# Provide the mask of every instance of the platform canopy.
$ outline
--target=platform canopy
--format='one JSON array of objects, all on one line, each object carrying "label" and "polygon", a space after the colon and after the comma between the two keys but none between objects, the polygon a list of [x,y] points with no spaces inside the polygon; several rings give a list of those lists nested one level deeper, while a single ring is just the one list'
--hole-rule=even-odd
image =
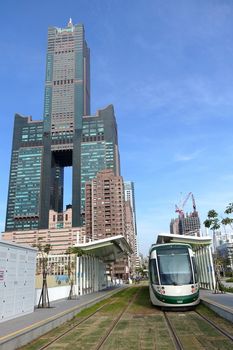
[{"label": "platform canopy", "polygon": [[216,288],[216,280],[215,276],[213,260],[211,248],[212,238],[209,236],[200,237],[194,236],[183,235],[179,235],[164,233],[160,233],[157,238],[157,244],[172,243],[186,243],[190,245],[195,253],[195,255],[199,276],[200,287],[208,289],[213,290]]},{"label": "platform canopy", "polygon": [[108,263],[114,262],[115,261],[120,258],[125,257],[133,253],[133,252],[130,246],[127,241],[122,235],[117,235],[119,236],[115,236],[86,243],[76,244],[77,247],[82,249],[84,253],[90,254],[93,256],[100,258],[103,262]]},{"label": "platform canopy", "polygon": [[171,242],[178,243],[186,243],[191,245],[193,249],[197,248],[201,246],[207,246],[211,245],[212,241],[212,239],[210,236],[198,237],[196,236],[180,235],[166,233],[162,233],[158,235],[156,244],[169,243],[173,243]]}]

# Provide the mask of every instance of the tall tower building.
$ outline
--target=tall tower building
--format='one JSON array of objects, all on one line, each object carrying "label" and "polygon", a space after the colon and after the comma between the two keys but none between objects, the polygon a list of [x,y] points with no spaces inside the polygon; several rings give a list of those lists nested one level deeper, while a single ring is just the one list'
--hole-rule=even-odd
[{"label": "tall tower building", "polygon": [[86,235],[88,239],[95,240],[101,239],[117,235],[122,235],[126,236],[126,226],[124,192],[123,180],[121,176],[114,175],[113,171],[107,168],[106,170],[100,171],[92,181],[86,183],[86,213],[85,217],[86,231]]},{"label": "tall tower building", "polygon": [[90,180],[96,177],[98,172],[104,169],[111,169],[114,175],[120,175],[120,161],[118,145],[118,141],[117,126],[113,106],[110,105],[105,108],[97,111],[96,116],[87,116],[83,117],[82,143],[81,144],[81,209],[83,213],[85,210],[85,183]]},{"label": "tall tower building", "polygon": [[48,228],[49,209],[53,209],[58,212],[63,210],[63,188],[64,166],[72,166],[73,173],[72,194],[72,226],[81,226],[81,202],[80,195],[81,173],[81,149],[82,127],[82,116],[90,114],[90,66],[89,51],[85,39],[85,34],[83,25],[73,25],[71,19],[65,29],[51,27],[48,31],[48,44],[46,64],[45,99],[44,103],[43,154],[41,174],[40,213],[39,228]]},{"label": "tall tower building", "polygon": [[[106,169],[99,172],[96,177],[91,181],[86,183],[85,221],[86,231],[86,236],[88,240],[97,240],[115,236],[122,235],[125,237],[132,249],[135,245],[135,240],[132,211],[132,209],[129,201],[125,202],[124,195],[124,184],[122,176],[116,176],[111,169]],[[135,256],[133,253],[130,257],[118,259],[116,263],[112,266],[115,277],[127,279],[129,276],[131,264],[135,266]]]},{"label": "tall tower building", "polygon": [[43,151],[43,122],[38,122],[32,121],[31,117],[21,117],[20,115],[16,114],[15,118],[12,149],[10,175],[7,208],[5,231],[33,229],[38,228],[39,222],[40,192],[41,167]]},{"label": "tall tower building", "polygon": [[84,26],[80,24],[74,26],[71,19],[66,28],[51,27],[48,31],[48,44],[46,64],[46,71],[44,109],[43,121],[33,121],[31,117],[15,116],[10,175],[6,222],[5,231],[20,230],[47,229],[49,225],[50,211],[61,213],[63,209],[64,168],[72,165],[72,227],[82,226],[82,212],[85,207],[85,182],[93,178],[100,169],[111,168],[115,174],[119,174],[119,158],[117,132],[117,127],[113,109],[111,105],[97,112],[96,116],[90,116],[90,54],[85,38]]},{"label": "tall tower building", "polygon": [[131,206],[133,215],[134,226],[135,234],[136,236],[137,234],[136,215],[135,197],[134,182],[128,181],[124,181],[124,185],[125,201],[130,201]]},{"label": "tall tower building", "polygon": [[134,230],[135,240],[135,245],[134,250],[138,257],[139,254],[138,253],[137,234],[137,230],[136,215],[135,196],[134,182],[128,181],[124,181],[124,187],[125,201],[129,201],[132,209],[133,224]]},{"label": "tall tower building", "polygon": [[133,252],[129,258],[130,274],[134,274],[136,269],[138,258],[137,241],[137,237],[135,233],[135,226],[133,212],[132,208],[131,203],[128,199],[126,202],[125,200],[125,210],[126,216],[125,214],[126,228],[126,233],[127,239],[133,251]]}]

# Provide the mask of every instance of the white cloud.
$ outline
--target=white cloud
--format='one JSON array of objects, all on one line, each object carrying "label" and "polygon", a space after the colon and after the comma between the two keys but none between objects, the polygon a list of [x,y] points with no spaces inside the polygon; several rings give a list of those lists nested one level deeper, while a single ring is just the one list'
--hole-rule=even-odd
[{"label": "white cloud", "polygon": [[198,150],[192,153],[186,154],[175,154],[174,159],[175,162],[185,162],[193,160],[197,158],[202,151],[203,150]]},{"label": "white cloud", "polygon": [[175,161],[180,162],[193,160],[194,158],[192,154],[190,155],[186,155],[176,154],[175,157]]}]

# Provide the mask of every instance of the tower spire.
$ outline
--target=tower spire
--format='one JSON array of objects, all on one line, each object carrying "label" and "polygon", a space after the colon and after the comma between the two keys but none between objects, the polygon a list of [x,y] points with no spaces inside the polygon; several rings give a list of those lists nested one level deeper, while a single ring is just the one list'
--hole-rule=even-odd
[{"label": "tower spire", "polygon": [[72,19],[70,18],[68,23],[68,27],[73,27]]}]

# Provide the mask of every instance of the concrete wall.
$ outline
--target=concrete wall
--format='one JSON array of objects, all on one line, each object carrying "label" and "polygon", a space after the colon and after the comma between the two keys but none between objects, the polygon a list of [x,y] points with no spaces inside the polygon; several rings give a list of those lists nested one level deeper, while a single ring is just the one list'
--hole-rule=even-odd
[{"label": "concrete wall", "polygon": [[[69,294],[70,288],[70,286],[60,286],[56,287],[48,288],[49,300],[50,302],[55,301],[61,299],[67,298]],[[37,288],[35,294],[35,301],[34,305],[37,306],[38,304],[41,292],[41,288]]]},{"label": "concrete wall", "polygon": [[[88,294],[102,290],[109,286],[106,275],[106,265],[101,261],[97,258],[89,256],[83,256],[77,257],[76,266],[76,281],[73,287],[73,296],[83,295]],[[48,288],[49,300],[50,302],[55,301],[61,299],[67,299],[70,291],[70,285],[60,286]],[[41,288],[36,289],[35,302],[35,306],[39,305],[38,304],[41,292]],[[111,284],[116,285],[121,283],[118,281]]]},{"label": "concrete wall", "polygon": [[0,241],[0,322],[6,321],[34,311],[35,287],[36,250],[32,248],[18,245],[4,241]]}]

